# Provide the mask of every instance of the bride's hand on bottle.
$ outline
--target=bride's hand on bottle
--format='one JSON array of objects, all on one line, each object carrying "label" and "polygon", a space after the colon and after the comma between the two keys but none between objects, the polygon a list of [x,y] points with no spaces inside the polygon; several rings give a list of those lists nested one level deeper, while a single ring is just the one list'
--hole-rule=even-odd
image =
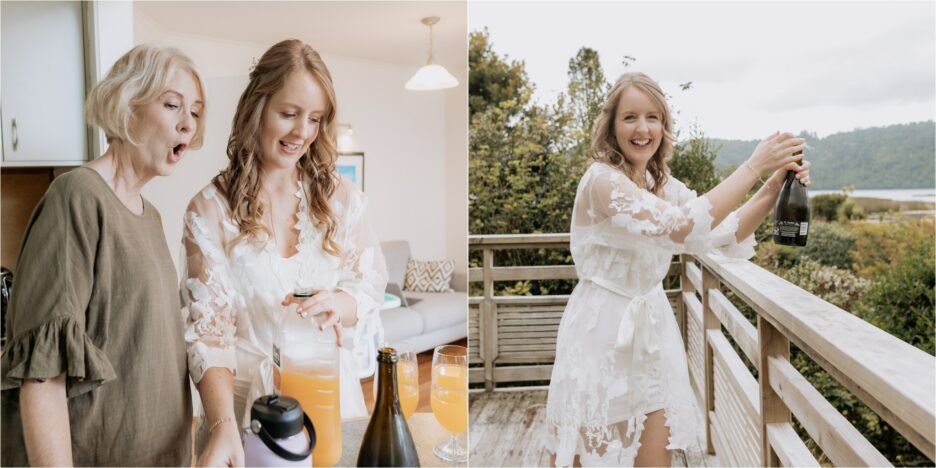
[{"label": "bride's hand on bottle", "polygon": [[787,171],[793,170],[796,174],[795,177],[807,187],[811,186],[810,172],[811,166],[811,162],[804,159],[798,164],[796,163],[790,163],[776,170],[772,176],[773,179],[778,181],[778,185],[782,183],[786,176]]},{"label": "bride's hand on bottle", "polygon": [[[775,132],[760,142],[748,160],[744,163],[760,177],[781,171],[784,175],[787,169],[796,170],[791,168],[796,162],[802,159],[803,154],[793,155],[795,153],[801,151],[805,148],[805,139],[796,137],[792,133],[784,132],[785,133]],[[806,172],[808,180],[808,166]]]},{"label": "bride's hand on bottle", "polygon": [[198,460],[196,466],[201,467],[243,467],[245,462],[244,459],[244,450],[242,446],[237,424],[232,421],[221,423],[211,434],[207,445]]},{"label": "bride's hand on bottle", "polygon": [[343,342],[342,336],[343,322],[353,324],[355,320],[357,303],[354,298],[344,291],[336,290],[334,291],[321,291],[310,297],[297,297],[290,295],[281,303],[285,306],[292,304],[297,304],[296,312],[301,318],[315,319],[322,331],[331,326],[335,331],[338,347],[342,346]]},{"label": "bride's hand on bottle", "polygon": [[766,181],[766,185],[778,191],[783,186],[787,171],[793,171],[796,173],[795,177],[807,187],[811,187],[810,169],[811,171],[811,162],[804,159],[797,163],[789,163],[782,167],[774,171],[770,178]]}]

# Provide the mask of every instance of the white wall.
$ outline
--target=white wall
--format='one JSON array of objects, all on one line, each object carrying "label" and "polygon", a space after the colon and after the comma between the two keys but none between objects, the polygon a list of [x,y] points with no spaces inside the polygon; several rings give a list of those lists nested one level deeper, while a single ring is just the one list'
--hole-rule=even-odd
[{"label": "white wall", "polygon": [[[415,67],[322,54],[332,74],[338,98],[339,122],[353,125],[355,149],[365,152],[365,192],[369,199],[368,218],[381,240],[405,239],[410,242],[414,257],[422,259],[455,258],[460,287],[466,275],[467,186],[467,86],[465,72],[455,72],[462,84],[453,90],[430,92],[406,91],[402,86],[414,71]],[[137,13],[134,20],[134,43],[151,42],[178,47],[187,53],[201,69],[207,88],[207,122],[205,144],[201,150],[189,152],[170,177],[156,179],[147,185],[143,193],[161,212],[166,235],[174,260],[178,263],[183,215],[186,204],[226,163],[225,148],[236,103],[246,83],[249,66],[272,44],[239,43],[199,36],[167,32]]]},{"label": "white wall", "polygon": [[467,155],[468,139],[468,115],[467,46],[461,59],[465,66],[462,70],[451,70],[460,81],[459,87],[446,91],[445,111],[446,159],[446,215],[445,219],[446,229],[446,257],[456,260],[456,274],[453,280],[453,287],[460,291],[467,291],[467,276],[468,248],[467,244],[468,222],[468,159]]}]

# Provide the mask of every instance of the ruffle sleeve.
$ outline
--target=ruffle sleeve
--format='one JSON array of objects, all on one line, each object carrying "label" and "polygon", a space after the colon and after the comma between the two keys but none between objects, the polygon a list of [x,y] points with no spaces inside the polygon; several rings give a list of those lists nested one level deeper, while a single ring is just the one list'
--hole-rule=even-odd
[{"label": "ruffle sleeve", "polygon": [[93,337],[87,333],[88,307],[95,285],[97,247],[100,240],[100,211],[97,198],[82,185],[80,180],[67,174],[53,182],[31,217],[17,261],[16,280],[7,311],[7,343],[3,351],[0,384],[5,398],[17,398],[24,379],[46,379],[65,374],[68,398],[80,395],[116,378],[114,367],[102,349],[106,337]]},{"label": "ruffle sleeve", "polygon": [[104,352],[94,345],[79,322],[71,317],[63,316],[51,320],[39,326],[20,334],[7,344],[2,357],[2,367],[4,371],[2,381],[2,391],[21,387],[24,379],[47,379],[56,377],[64,372],[67,378],[67,394],[69,398],[85,393],[104,383],[116,379],[116,373]]},{"label": "ruffle sleeve", "polygon": [[[756,242],[753,233],[739,242],[736,237],[739,224],[739,210],[734,210],[720,223],[709,234],[705,251],[712,252],[731,258],[748,259],[755,255]],[[688,188],[681,181],[671,178],[670,181],[679,204],[684,205],[690,203],[699,198],[696,191]]]}]

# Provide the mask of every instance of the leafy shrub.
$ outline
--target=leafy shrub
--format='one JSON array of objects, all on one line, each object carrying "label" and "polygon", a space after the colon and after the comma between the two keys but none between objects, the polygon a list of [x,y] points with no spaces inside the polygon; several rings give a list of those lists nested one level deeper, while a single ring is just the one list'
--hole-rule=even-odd
[{"label": "leafy shrub", "polygon": [[902,262],[886,270],[881,276],[877,278],[864,299],[860,314],[864,318],[885,331],[929,353],[934,355],[934,309],[936,302],[934,291],[936,284],[936,263],[931,245],[930,251],[917,251],[904,258]]},{"label": "leafy shrub", "polygon": [[768,235],[765,239],[759,241],[756,251],[756,257],[752,260],[759,265],[775,273],[784,270],[791,268],[797,264],[802,258],[802,252],[800,248],[775,244],[772,240],[772,237]]},{"label": "leafy shrub", "polygon": [[847,195],[839,193],[818,195],[810,199],[810,206],[814,216],[827,221],[832,221],[836,220],[839,207],[848,199]]},{"label": "leafy shrub", "polygon": [[855,276],[851,271],[824,265],[812,259],[803,259],[792,268],[782,273],[781,276],[805,290],[847,311],[853,310],[853,306],[857,303],[871,284],[869,280]]},{"label": "leafy shrub", "polygon": [[825,265],[843,269],[850,269],[853,262],[852,253],[855,248],[855,237],[846,227],[838,223],[813,223],[810,227],[807,245],[802,248],[802,254]]},{"label": "leafy shrub", "polygon": [[859,276],[866,278],[874,278],[882,276],[892,268],[904,262],[905,258],[918,254],[922,254],[932,258],[934,254],[934,224],[932,219],[922,219],[887,223],[871,223],[863,222],[850,224],[850,229],[855,238],[855,249],[852,255],[854,260],[853,269]]},{"label": "leafy shrub", "polygon": [[841,222],[845,222],[855,220],[862,220],[867,218],[867,215],[862,207],[856,204],[851,200],[847,200],[838,207],[836,219]]}]

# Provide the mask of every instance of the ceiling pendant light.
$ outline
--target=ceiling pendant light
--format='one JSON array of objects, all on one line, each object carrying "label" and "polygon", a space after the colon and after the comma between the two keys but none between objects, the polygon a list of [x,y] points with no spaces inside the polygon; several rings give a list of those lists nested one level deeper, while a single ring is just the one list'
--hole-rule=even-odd
[{"label": "ceiling pendant light", "polygon": [[440,18],[434,16],[422,18],[421,22],[429,27],[430,31],[430,38],[429,55],[427,64],[420,68],[409,80],[404,87],[409,90],[416,90],[420,91],[445,89],[454,87],[459,85],[459,81],[442,66],[434,63],[434,49],[432,26],[438,22]]}]

